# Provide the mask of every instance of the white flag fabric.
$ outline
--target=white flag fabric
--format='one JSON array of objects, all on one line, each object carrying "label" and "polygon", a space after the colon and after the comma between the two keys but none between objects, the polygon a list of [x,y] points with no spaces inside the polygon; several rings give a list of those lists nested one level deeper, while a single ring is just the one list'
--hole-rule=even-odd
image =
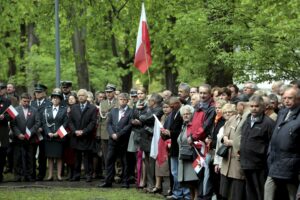
[{"label": "white flag fabric", "polygon": [[154,118],[155,118],[155,122],[153,132],[153,136],[151,144],[150,155],[153,159],[156,159],[158,154],[158,143],[160,136],[160,129],[163,128],[163,127],[161,123],[157,117],[157,116],[153,114]]},{"label": "white flag fabric", "polygon": [[10,116],[13,120],[16,116],[18,116],[19,113],[17,111],[11,104],[6,110],[6,111]]},{"label": "white flag fabric", "polygon": [[28,141],[29,140],[31,136],[31,132],[26,126],[26,130],[25,137]]}]

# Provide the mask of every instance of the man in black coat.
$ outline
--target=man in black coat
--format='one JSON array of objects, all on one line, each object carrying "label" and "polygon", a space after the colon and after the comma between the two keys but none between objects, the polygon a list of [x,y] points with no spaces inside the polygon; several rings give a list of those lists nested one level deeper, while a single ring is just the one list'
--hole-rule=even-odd
[{"label": "man in black coat", "polygon": [[2,182],[3,178],[3,172],[4,166],[6,162],[5,161],[7,152],[7,148],[9,144],[9,133],[8,120],[10,119],[9,115],[5,112],[6,110],[10,105],[11,104],[9,100],[5,97],[6,85],[2,83],[0,83],[0,182]]},{"label": "man in black coat", "polygon": [[122,187],[129,188],[128,175],[128,168],[126,156],[127,149],[129,138],[131,131],[131,127],[132,109],[127,105],[129,100],[129,95],[126,93],[122,93],[118,95],[119,104],[119,108],[113,108],[110,112],[108,116],[107,129],[109,136],[108,146],[107,165],[107,172],[105,182],[104,184],[100,185],[100,187],[111,187],[114,178],[115,172],[115,164],[117,157],[121,157],[120,158],[122,162],[123,179],[123,183]]},{"label": "man in black coat", "polygon": [[[39,118],[41,119],[43,118],[43,114],[46,108],[52,104],[49,99],[46,98],[46,92],[47,88],[45,85],[41,84],[35,84],[34,87],[35,100],[31,102],[31,106],[37,109],[37,110],[39,114]],[[42,140],[36,143],[35,152],[37,151],[37,148],[39,148],[38,159],[38,170],[39,172],[36,178],[36,162],[33,163],[33,173],[32,177],[37,179],[35,180],[40,181],[42,181],[46,174],[47,165],[46,167],[47,160],[45,156],[45,142],[46,141]],[[42,123],[38,130],[39,134],[41,134],[45,139],[45,131],[43,130]]]},{"label": "man in black coat", "polygon": [[299,184],[300,174],[300,90],[296,88],[287,88],[284,92],[282,97],[285,108],[279,112],[274,131],[271,138],[268,156],[268,163],[269,171],[267,180],[265,184],[265,190],[264,199],[269,200],[274,199],[276,193],[281,194],[283,189],[287,189],[288,193],[289,199],[296,199],[297,188]]},{"label": "man in black coat", "polygon": [[[37,110],[33,107],[29,105],[30,97],[26,92],[21,95],[20,106],[16,107],[16,111],[19,113],[15,119],[11,121],[11,127],[13,132],[14,152],[14,165],[15,181],[21,181],[21,177],[24,176],[24,181],[35,181],[35,179],[33,171],[35,170],[34,165],[35,159],[36,147],[35,143],[36,141],[35,137],[39,127],[41,126],[39,114]],[[28,134],[28,130],[29,130],[31,134]]]},{"label": "man in black coat", "polygon": [[150,156],[151,140],[152,142],[154,123],[155,123],[155,119],[153,115],[156,115],[159,121],[163,114],[163,113],[161,104],[163,100],[163,99],[159,94],[153,93],[149,99],[148,102],[147,112],[139,116],[139,118],[132,121],[133,125],[139,125],[143,127],[139,132],[136,132],[136,134],[139,134],[139,140],[138,142],[141,150],[144,152],[145,158],[144,157],[146,171],[147,189],[149,191],[153,190],[153,189],[155,185],[155,160]]},{"label": "man in black coat", "polygon": [[85,173],[87,182],[91,182],[92,178],[92,166],[93,156],[92,152],[95,147],[95,131],[97,119],[97,109],[94,105],[90,104],[87,100],[88,94],[85,89],[80,89],[77,94],[79,103],[72,106],[69,115],[69,126],[72,134],[71,141],[71,147],[74,148],[76,156],[74,176],[69,181],[80,181],[81,166],[82,158],[83,153],[84,165]]},{"label": "man in black coat", "polygon": [[262,96],[253,96],[249,98],[250,112],[242,128],[241,140],[240,149],[240,159],[241,167],[244,171],[246,183],[246,191],[247,199],[252,199],[263,200],[264,190],[264,185],[266,178],[267,158],[267,154],[268,146],[273,130],[275,123],[273,120],[264,114],[265,109],[265,105]]},{"label": "man in black coat", "polygon": [[63,95],[63,98],[61,104],[62,105],[66,107],[68,104],[68,98],[71,93],[72,87],[72,82],[70,81],[61,81],[60,85],[61,87],[61,91]]},{"label": "man in black coat", "polygon": [[189,189],[186,187],[180,187],[178,180],[178,163],[179,149],[177,139],[180,133],[182,128],[183,122],[182,116],[181,116],[179,111],[181,106],[181,101],[179,98],[175,97],[171,97],[169,100],[170,106],[172,109],[172,111],[166,120],[164,127],[164,128],[161,132],[163,136],[163,139],[171,139],[170,156],[170,165],[173,182],[172,195],[168,196],[167,195],[167,199],[180,199],[186,196],[190,195]]}]

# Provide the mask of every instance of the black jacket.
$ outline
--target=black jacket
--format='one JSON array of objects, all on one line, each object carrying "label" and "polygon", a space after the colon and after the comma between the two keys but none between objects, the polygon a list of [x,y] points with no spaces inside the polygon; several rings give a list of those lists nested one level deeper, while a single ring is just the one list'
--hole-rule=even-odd
[{"label": "black jacket", "polygon": [[141,149],[142,150],[146,152],[150,152],[151,143],[153,135],[153,131],[155,119],[153,115],[153,114],[156,115],[159,120],[160,120],[163,114],[162,107],[160,106],[153,108],[149,108],[148,106],[147,112],[139,116],[139,120],[141,121],[143,129],[142,127],[141,131],[142,130],[139,134],[140,134],[140,138],[139,145]]},{"label": "black jacket", "polygon": [[178,157],[179,153],[179,148],[178,144],[177,139],[180,133],[182,128],[183,122],[182,116],[180,114],[178,109],[178,111],[174,110],[170,115],[172,121],[171,122],[169,132],[170,130],[171,145],[170,152],[170,156],[173,157]]},{"label": "black jacket", "polygon": [[5,111],[10,105],[11,104],[9,100],[3,96],[0,96],[0,114],[4,114],[4,118],[1,120],[0,121],[0,147],[7,147],[9,143],[9,131],[8,122],[10,118],[8,114]]},{"label": "black jacket", "polygon": [[266,169],[267,164],[266,159],[267,161],[267,154],[268,146],[273,130],[275,123],[272,119],[265,115],[264,114],[259,117],[258,122],[257,120],[251,128],[251,114],[249,114],[242,128],[241,140],[240,149],[240,161],[242,169]]},{"label": "black jacket", "polygon": [[[69,127],[71,131],[72,136],[71,139],[71,145],[74,149],[81,150],[93,150],[94,148],[95,135],[94,131],[96,126],[97,120],[97,108],[93,105],[89,103],[87,103],[82,113],[81,111],[80,104],[76,104],[71,107],[71,110],[69,114]],[[83,135],[79,137],[75,135],[75,130],[83,130]]]},{"label": "black jacket", "polygon": [[296,179],[300,173],[300,106],[293,110],[291,115],[287,121],[285,118],[289,110],[290,109],[285,109],[279,112],[275,128],[272,136],[270,144],[268,161],[269,167],[269,176],[274,178],[285,179]]},{"label": "black jacket", "polygon": [[66,129],[67,129],[68,121],[67,112],[67,108],[63,106],[59,106],[59,108],[57,114],[55,118],[53,116],[53,108],[52,106],[48,106],[45,110],[43,114],[42,125],[45,132],[45,140],[53,140],[60,141],[64,140],[65,137],[61,139],[60,137],[55,137],[51,138],[47,135],[50,133],[56,133],[58,129],[62,126]]}]

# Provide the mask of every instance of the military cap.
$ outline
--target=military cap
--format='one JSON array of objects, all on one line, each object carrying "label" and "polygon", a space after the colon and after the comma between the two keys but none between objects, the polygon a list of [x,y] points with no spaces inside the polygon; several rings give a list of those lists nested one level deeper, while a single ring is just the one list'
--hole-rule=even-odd
[{"label": "military cap", "polygon": [[35,84],[34,87],[34,91],[37,92],[42,92],[47,90],[47,87],[45,85],[41,84]]},{"label": "military cap", "polygon": [[51,93],[51,98],[53,98],[55,96],[59,97],[62,101],[63,98],[62,93],[58,90],[54,90],[52,94]]},{"label": "military cap", "polygon": [[135,97],[139,95],[137,95],[137,90],[135,89],[131,89],[130,91],[130,95],[131,97]]},{"label": "military cap", "polygon": [[61,87],[72,87],[72,81],[61,81],[60,83]]},{"label": "military cap", "polygon": [[105,92],[111,92],[116,90],[116,86],[112,84],[109,83],[106,85]]}]

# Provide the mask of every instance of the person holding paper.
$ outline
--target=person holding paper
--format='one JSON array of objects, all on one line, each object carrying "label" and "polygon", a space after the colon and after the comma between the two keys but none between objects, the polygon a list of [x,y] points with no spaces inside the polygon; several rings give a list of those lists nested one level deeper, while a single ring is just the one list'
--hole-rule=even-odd
[{"label": "person holding paper", "polygon": [[52,105],[47,106],[44,112],[42,122],[42,126],[45,133],[45,154],[48,160],[48,176],[47,180],[52,182],[53,178],[53,167],[54,159],[56,159],[57,167],[57,180],[62,181],[61,175],[62,167],[62,162],[64,135],[63,133],[66,133],[65,128],[68,122],[67,113],[67,108],[61,105],[60,105],[62,101],[63,97],[59,90],[54,90],[51,95],[51,99]]}]

